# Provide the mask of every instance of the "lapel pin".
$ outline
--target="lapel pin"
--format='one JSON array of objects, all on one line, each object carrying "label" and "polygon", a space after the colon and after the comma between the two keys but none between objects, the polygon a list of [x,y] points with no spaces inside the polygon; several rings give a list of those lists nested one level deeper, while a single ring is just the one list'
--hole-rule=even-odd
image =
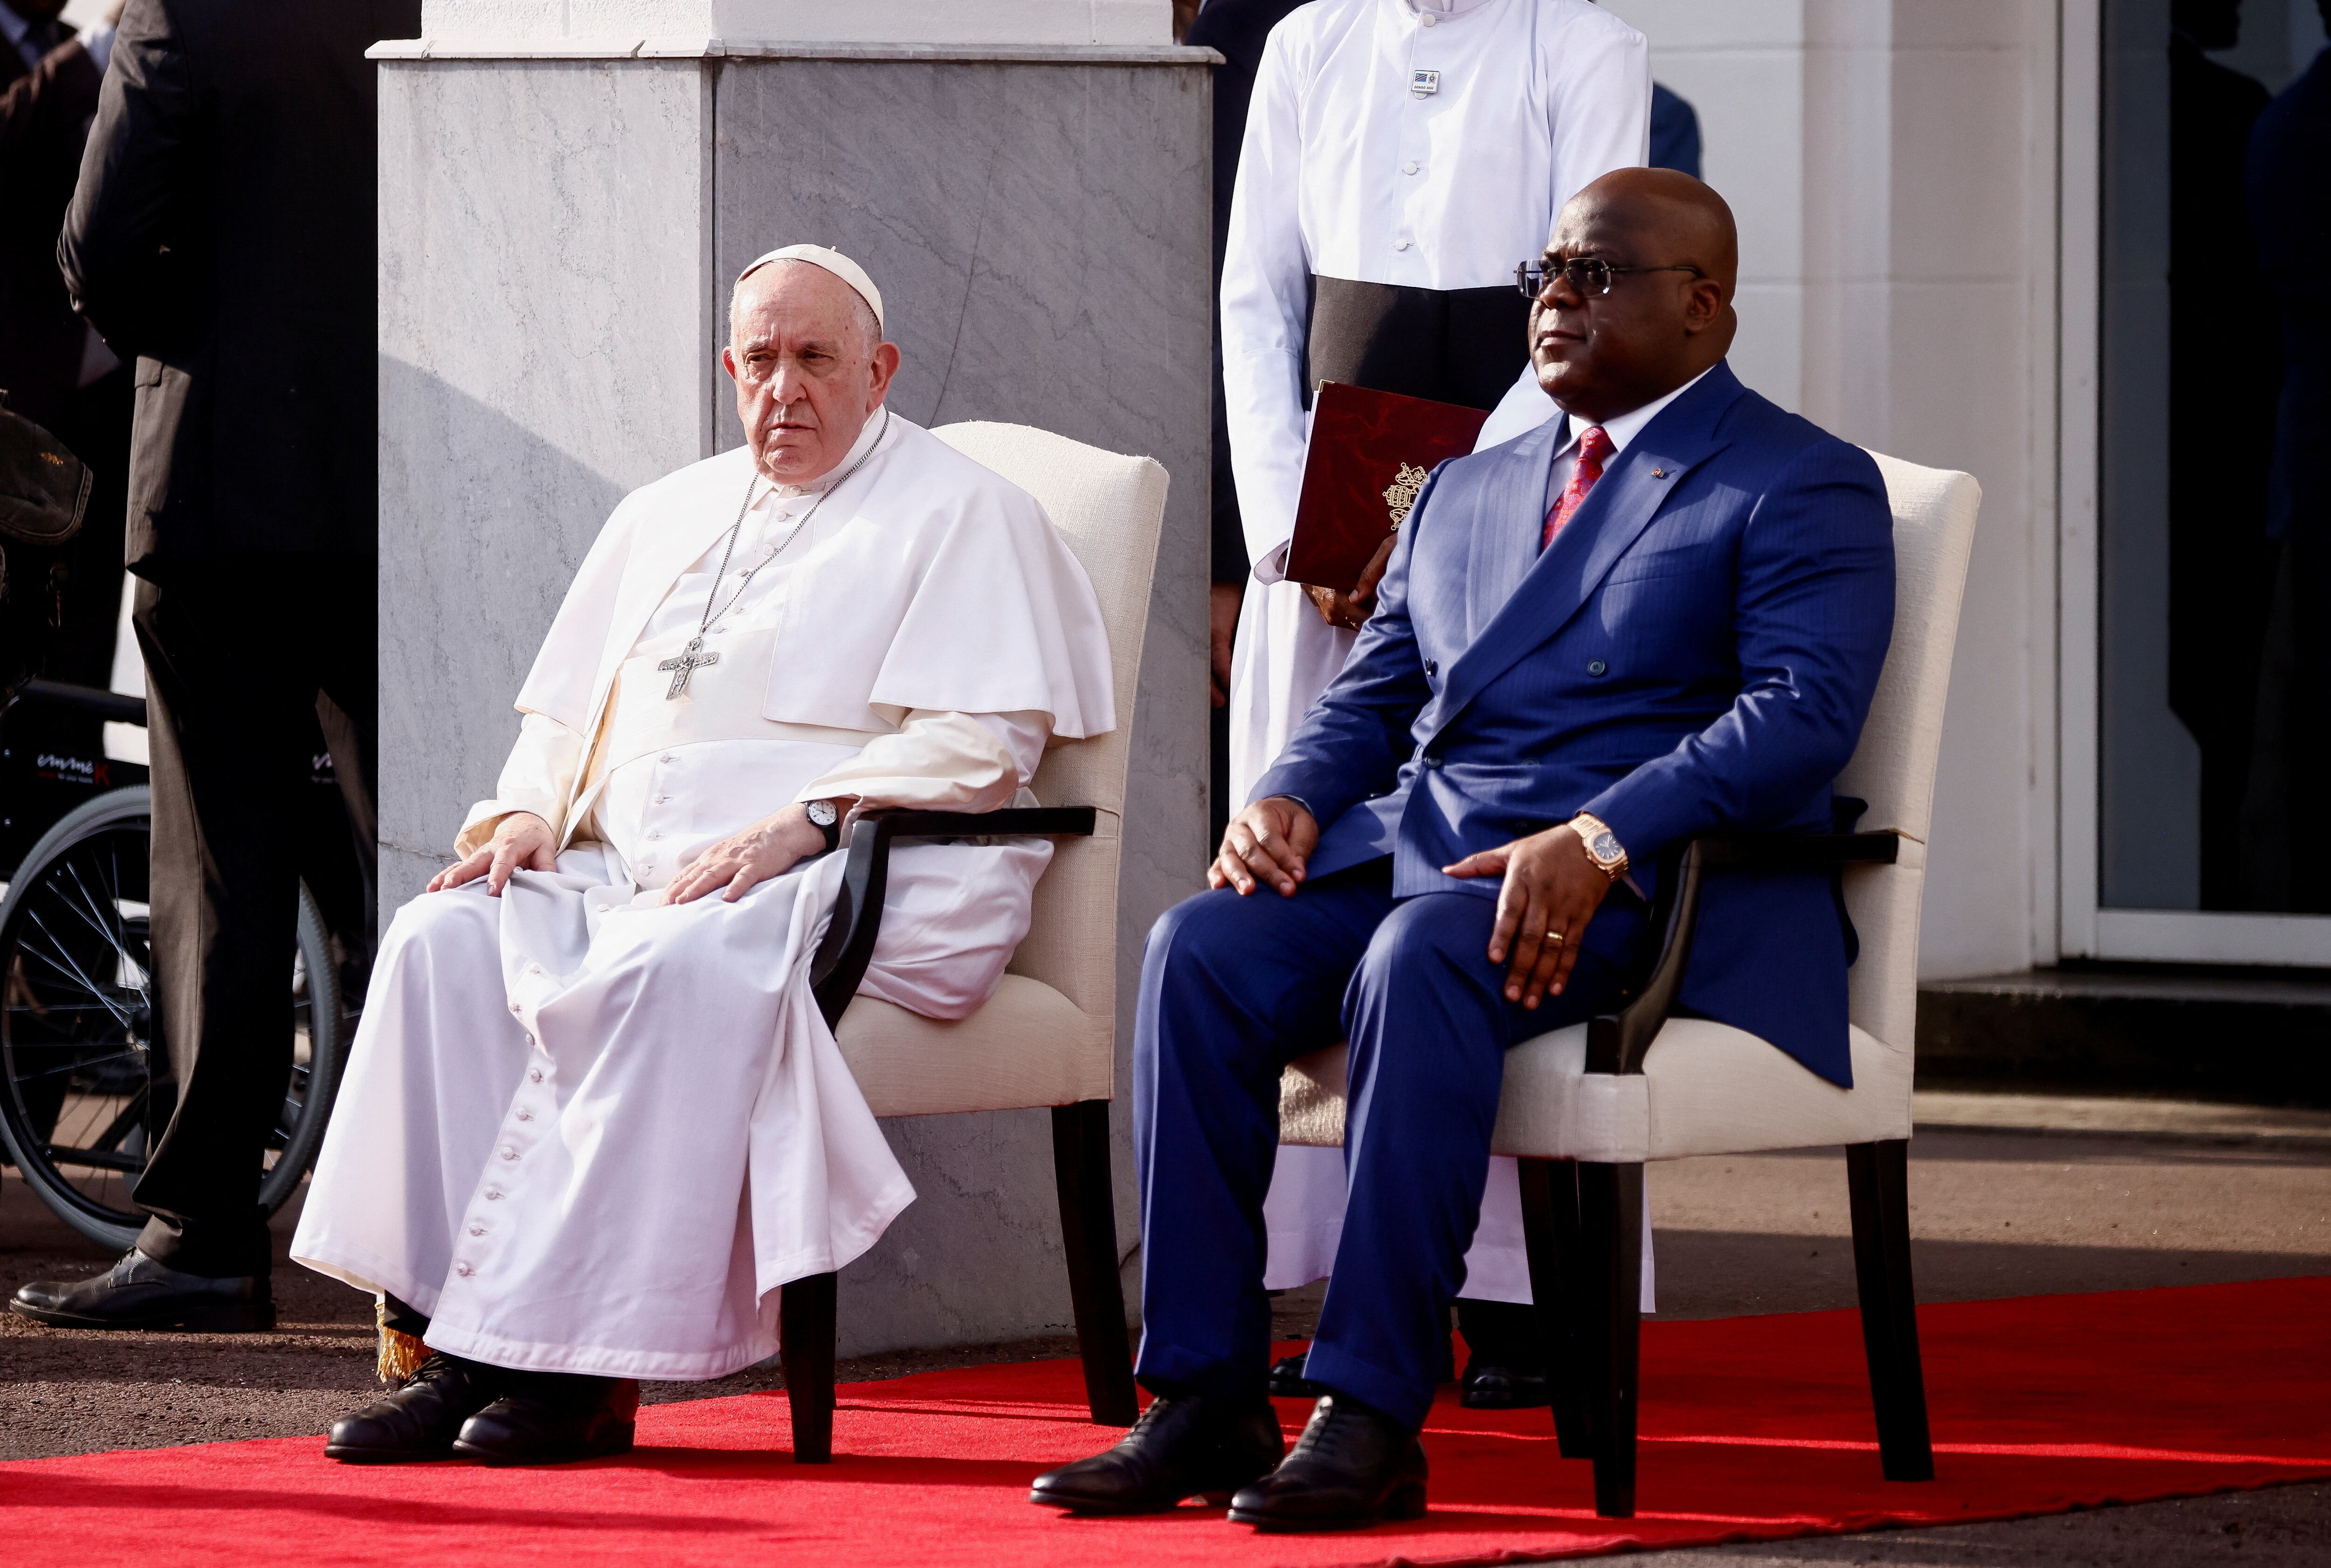
[{"label": "lapel pin", "polygon": [[1667,470],[1663,468],[1655,468],[1652,471],[1652,477],[1656,479],[1663,479],[1666,475]]}]

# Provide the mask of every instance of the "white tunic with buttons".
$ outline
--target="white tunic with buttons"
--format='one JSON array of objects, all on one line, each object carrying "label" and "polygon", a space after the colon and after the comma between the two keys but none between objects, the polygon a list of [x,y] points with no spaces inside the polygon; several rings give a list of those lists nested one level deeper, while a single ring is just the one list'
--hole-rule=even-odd
[{"label": "white tunic with buttons", "polygon": [[[1240,805],[1346,658],[1354,634],[1328,625],[1281,570],[1294,520],[1308,432],[1302,386],[1313,276],[1448,290],[1512,284],[1515,265],[1540,255],[1561,207],[1578,189],[1613,168],[1641,165],[1648,150],[1650,73],[1643,35],[1587,0],[1316,0],[1274,28],[1257,73],[1226,245],[1220,308],[1232,461],[1252,571],[1236,633],[1231,697],[1231,793]],[[1340,1151],[1282,1148],[1267,1210],[1272,1288],[1296,1287],[1329,1272],[1341,1229],[1344,1183]],[[1518,1302],[1529,1299],[1511,1163],[1496,1163],[1465,1294]],[[1552,410],[1527,370],[1483,431],[1481,448],[1512,438]]]},{"label": "white tunic with buttons", "polygon": [[[794,800],[859,796],[863,804],[979,811],[1021,803],[1049,738],[1099,734],[1112,726],[1108,647],[1089,584],[1033,499],[905,421],[878,417],[825,485],[775,493],[758,482],[708,629],[701,621],[752,468],[743,449],[695,465],[626,499],[585,563],[520,697],[521,734],[492,798],[473,808],[456,849],[482,842],[512,810],[543,815],[561,839],[557,872],[519,872],[498,899],[479,881],[407,904],[384,937],[361,1026],[291,1252],[298,1261],[427,1313],[431,1346],[500,1366],[661,1379],[716,1378],[773,1354],[775,1293],[785,1282],[840,1268],[867,1250],[913,1195],[807,991],[807,972],[842,865],[828,855],[743,895],[662,906],[660,891],[702,850]],[[1045,840],[906,845],[895,854],[880,938],[861,992],[937,1017],[963,1017],[989,995],[1028,924],[1029,897],[1051,852]],[[702,629],[704,653],[678,700],[662,668]]]}]

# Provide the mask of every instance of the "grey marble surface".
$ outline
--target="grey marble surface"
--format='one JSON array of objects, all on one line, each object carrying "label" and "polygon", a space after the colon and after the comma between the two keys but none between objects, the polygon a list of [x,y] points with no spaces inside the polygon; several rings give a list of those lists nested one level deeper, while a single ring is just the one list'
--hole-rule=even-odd
[{"label": "grey marble surface", "polygon": [[[709,58],[382,62],[383,899],[392,910],[437,867],[468,803],[487,792],[516,727],[509,704],[576,562],[625,490],[742,438],[718,359],[728,279],[761,250],[804,239],[838,246],[863,261],[880,285],[905,364],[893,397],[900,413],[928,425],[978,418],[1028,423],[1164,463],[1173,480],[1135,727],[1120,917],[1118,1199],[1128,1288],[1138,1278],[1125,1063],[1141,937],[1158,912],[1196,887],[1204,859],[1210,87],[1204,65]],[[1015,1338],[1064,1327],[1070,1319],[1044,1115],[1019,1111],[886,1123],[921,1197],[843,1279],[843,1353]]]},{"label": "grey marble surface", "polygon": [[710,174],[709,85],[692,62],[387,63],[381,66],[381,825],[385,908],[401,904],[442,861],[469,803],[488,794],[518,724],[511,703],[575,568],[622,494],[709,451],[702,366],[718,314],[704,261]]}]

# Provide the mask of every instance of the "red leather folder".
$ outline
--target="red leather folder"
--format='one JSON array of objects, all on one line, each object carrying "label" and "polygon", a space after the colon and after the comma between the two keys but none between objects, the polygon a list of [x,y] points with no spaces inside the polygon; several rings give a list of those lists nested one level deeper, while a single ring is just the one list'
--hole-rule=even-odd
[{"label": "red leather folder", "polygon": [[1300,583],[1349,592],[1388,533],[1398,529],[1432,467],[1448,458],[1470,452],[1489,414],[1477,408],[1377,391],[1347,384],[1323,381],[1318,388],[1299,504],[1285,575]]}]

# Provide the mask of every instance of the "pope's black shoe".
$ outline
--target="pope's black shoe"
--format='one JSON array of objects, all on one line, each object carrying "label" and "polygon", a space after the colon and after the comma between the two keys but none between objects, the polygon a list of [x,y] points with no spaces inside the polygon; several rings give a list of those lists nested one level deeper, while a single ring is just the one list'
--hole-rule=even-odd
[{"label": "pope's black shoe", "polygon": [[1463,1408],[1479,1410],[1512,1410],[1546,1407],[1552,1402],[1548,1378],[1542,1373],[1489,1364],[1477,1355],[1469,1361],[1462,1383],[1460,1400]]},{"label": "pope's black shoe", "polygon": [[1360,1528],[1384,1521],[1420,1518],[1426,1509],[1426,1459],[1416,1433],[1371,1407],[1343,1394],[1322,1395],[1306,1429],[1282,1463],[1268,1476],[1239,1491],[1232,1500],[1229,1519],[1269,1532]]},{"label": "pope's black shoe", "polygon": [[1271,1470],[1286,1449],[1277,1415],[1268,1403],[1241,1406],[1197,1394],[1155,1399],[1126,1438],[1110,1450],[1041,1475],[1032,1485],[1030,1501],[1083,1514],[1127,1515],[1170,1511],[1189,1497],[1204,1495],[1215,1503]]},{"label": "pope's black shoe", "polygon": [[555,1373],[506,1373],[501,1396],[466,1420],[453,1445],[455,1453],[500,1465],[547,1464],[619,1455],[632,1450],[639,1392],[636,1380]]},{"label": "pope's black shoe", "polygon": [[52,1326],[77,1328],[213,1332],[248,1332],[273,1328],[276,1317],[269,1281],[264,1275],[218,1278],[185,1273],[165,1266],[133,1248],[107,1273],[79,1281],[36,1281],[21,1286],[8,1304],[11,1312]]},{"label": "pope's black shoe", "polygon": [[328,1458],[349,1463],[396,1463],[457,1459],[454,1445],[464,1423],[501,1394],[507,1375],[491,1367],[438,1353],[430,1354],[408,1382],[396,1392],[337,1421],[331,1429],[325,1451]]}]

